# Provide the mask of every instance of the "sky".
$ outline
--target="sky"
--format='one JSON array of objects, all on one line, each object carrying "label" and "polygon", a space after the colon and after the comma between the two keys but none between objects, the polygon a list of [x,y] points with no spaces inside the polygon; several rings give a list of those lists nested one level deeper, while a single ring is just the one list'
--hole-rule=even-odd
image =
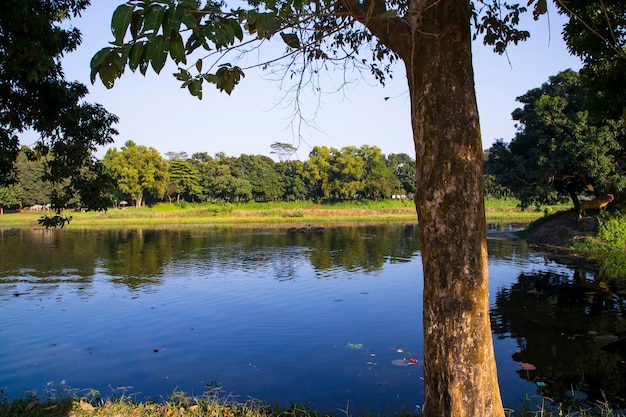
[{"label": "sky", "polygon": [[[285,142],[298,147],[297,158],[306,159],[313,146],[337,147],[370,145],[380,147],[384,154],[406,153],[414,157],[407,84],[402,66],[396,66],[392,79],[383,87],[370,78],[363,79],[359,74],[334,71],[325,74],[327,91],[320,95],[306,94],[304,104],[308,105],[307,117],[314,119],[300,130],[300,136],[291,123],[293,115],[293,102],[286,97],[286,91],[270,72],[249,71],[230,96],[205,83],[203,100],[192,97],[172,75],[176,67],[169,63],[158,76],[149,70],[145,76],[127,70],[112,89],[106,89],[99,80],[91,85],[89,63],[92,56],[111,41],[110,20],[115,7],[123,0],[93,0],[80,17],[69,23],[81,30],[83,41],[79,48],[65,57],[63,63],[66,79],[80,81],[89,87],[88,102],[101,104],[121,119],[116,126],[119,133],[113,145],[119,148],[128,140],[155,148],[163,155],[168,152],[208,152],[211,156],[221,151],[227,155],[254,154],[272,156],[270,145],[276,142]],[[551,8],[548,15],[535,22],[529,12],[522,26],[531,32],[530,40],[510,48],[507,56],[497,54],[477,40],[473,46],[475,82],[484,149],[488,149],[496,138],[510,141],[516,130],[511,114],[519,105],[515,98],[548,81],[548,77],[568,68],[580,69],[580,60],[569,55],[561,35],[564,18]],[[341,86],[344,76],[349,83],[337,92],[328,92]],[[276,48],[283,47],[281,39],[277,39]]]}]

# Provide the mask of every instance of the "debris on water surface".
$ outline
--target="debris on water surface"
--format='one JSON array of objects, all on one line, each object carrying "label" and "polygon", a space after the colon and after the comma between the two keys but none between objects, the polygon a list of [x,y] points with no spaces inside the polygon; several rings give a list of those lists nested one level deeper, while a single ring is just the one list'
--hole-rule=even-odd
[{"label": "debris on water surface", "polygon": [[347,345],[346,346],[351,349],[361,349],[363,346],[363,344],[347,343]]},{"label": "debris on water surface", "polygon": [[404,366],[415,365],[419,363],[417,359],[412,358],[408,359],[406,358],[402,358],[400,359],[396,359],[391,361],[392,365],[397,366]]}]

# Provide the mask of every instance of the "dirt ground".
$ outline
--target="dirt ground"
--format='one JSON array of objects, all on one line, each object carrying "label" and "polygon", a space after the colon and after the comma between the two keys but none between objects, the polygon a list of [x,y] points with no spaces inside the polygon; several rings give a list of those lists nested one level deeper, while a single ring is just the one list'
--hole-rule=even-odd
[{"label": "dirt ground", "polygon": [[538,224],[530,233],[526,239],[529,244],[550,247],[562,248],[589,237],[594,237],[597,235],[598,225],[597,215],[588,216],[578,219],[577,213],[573,210],[569,210],[559,215],[555,215]]}]

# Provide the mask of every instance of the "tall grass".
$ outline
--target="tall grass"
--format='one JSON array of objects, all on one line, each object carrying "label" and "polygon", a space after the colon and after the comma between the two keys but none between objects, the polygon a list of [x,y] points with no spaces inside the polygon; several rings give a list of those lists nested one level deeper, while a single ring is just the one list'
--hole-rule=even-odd
[{"label": "tall grass", "polygon": [[[319,412],[309,405],[296,404],[286,407],[272,406],[253,399],[242,402],[229,395],[225,395],[216,388],[199,397],[193,397],[181,392],[175,392],[166,399],[159,401],[136,402],[131,396],[123,395],[118,397],[102,398],[97,391],[89,391],[84,395],[79,395],[75,390],[73,395],[53,396],[45,399],[41,399],[32,394],[11,401],[0,392],[0,417],[20,417],[24,416],[39,417],[189,417],[349,417],[353,416],[368,417],[400,417],[419,416],[420,413],[405,411],[382,414],[376,414],[369,412],[352,414],[348,403],[345,409],[332,412]],[[519,410],[505,409],[506,417],[626,417],[624,410],[614,410],[608,403],[586,404],[555,404],[545,398],[537,407],[526,406]]]}]

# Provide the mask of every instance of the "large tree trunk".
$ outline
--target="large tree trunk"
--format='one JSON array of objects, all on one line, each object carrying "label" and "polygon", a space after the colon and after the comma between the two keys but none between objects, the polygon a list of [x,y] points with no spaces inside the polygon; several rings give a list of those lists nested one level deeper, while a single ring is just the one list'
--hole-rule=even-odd
[{"label": "large tree trunk", "polygon": [[384,16],[385,3],[379,0],[346,1],[355,16],[389,47],[400,55],[406,67],[411,103],[411,114],[417,166],[416,179],[416,202],[420,231],[424,278],[423,308],[425,397],[424,414],[429,417],[502,417],[504,413],[500,396],[493,348],[489,313],[486,232],[483,192],[482,146],[475,94],[471,52],[470,5],[468,0],[411,0],[406,16],[400,20],[376,19],[371,16]]},{"label": "large tree trunk", "polygon": [[482,148],[472,66],[469,1],[439,0],[421,16],[420,29],[411,39],[409,49],[402,54],[406,65],[411,102],[411,113],[417,165],[416,180],[416,204],[419,222],[424,275],[423,316],[424,335],[425,415],[434,417],[451,416],[504,416],[499,389],[491,333],[489,311],[486,233],[483,187]]}]

